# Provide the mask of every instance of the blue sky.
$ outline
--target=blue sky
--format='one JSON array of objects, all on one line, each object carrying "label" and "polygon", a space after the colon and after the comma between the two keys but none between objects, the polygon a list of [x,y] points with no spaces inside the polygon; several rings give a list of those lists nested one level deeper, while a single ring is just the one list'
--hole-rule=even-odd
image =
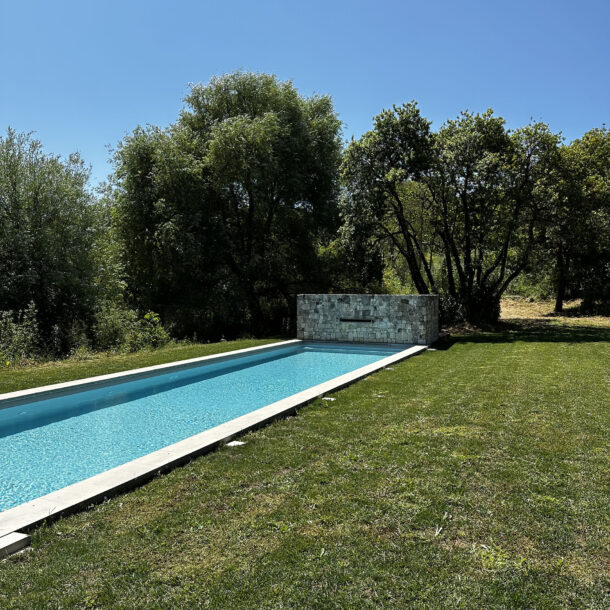
[{"label": "blue sky", "polygon": [[522,0],[332,1],[244,1],[146,0],[62,1],[0,0],[0,131],[10,125],[20,131],[34,131],[49,152],[66,155],[77,150],[92,167],[92,183],[104,180],[110,170],[108,149],[139,124],[166,125],[177,118],[189,82],[207,82],[210,76],[240,69],[275,73],[280,79],[292,79],[302,94],[330,93],[344,125],[345,137],[357,136],[370,128],[372,117],[385,108],[414,98],[435,127],[465,108],[478,112],[492,106],[512,128],[529,122],[530,117],[547,122],[569,140],[610,120],[610,0]]}]

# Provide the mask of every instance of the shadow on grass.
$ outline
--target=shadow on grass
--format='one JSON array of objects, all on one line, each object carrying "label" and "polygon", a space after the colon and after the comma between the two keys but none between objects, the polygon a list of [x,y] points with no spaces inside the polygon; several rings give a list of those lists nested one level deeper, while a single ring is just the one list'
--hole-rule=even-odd
[{"label": "shadow on grass", "polygon": [[535,342],[568,343],[587,343],[610,342],[610,327],[561,324],[563,325],[553,324],[551,320],[512,319],[508,321],[502,321],[493,327],[464,333],[449,334],[439,339],[434,345],[435,349],[444,350],[451,348],[454,344],[475,343],[509,343],[518,341]]},{"label": "shadow on grass", "polygon": [[603,316],[610,316],[610,304],[601,304],[597,303],[589,308],[585,308],[581,305],[564,308],[561,313],[551,312],[545,314],[545,317],[576,317],[581,318]]}]

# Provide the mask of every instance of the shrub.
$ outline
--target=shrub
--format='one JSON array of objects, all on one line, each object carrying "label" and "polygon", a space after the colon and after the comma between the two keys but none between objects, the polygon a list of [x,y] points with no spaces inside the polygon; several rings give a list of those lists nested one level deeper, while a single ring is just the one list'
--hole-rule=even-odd
[{"label": "shrub", "polygon": [[37,318],[37,312],[34,304],[30,303],[26,309],[15,312],[11,311],[0,311],[0,362],[5,366],[22,362],[40,356],[40,339]]},{"label": "shrub", "polygon": [[161,323],[159,315],[153,312],[148,312],[141,318],[137,320],[131,331],[126,337],[125,348],[129,351],[136,351],[148,347],[160,347],[167,344],[170,340],[170,336]]},{"label": "shrub", "polygon": [[461,302],[454,298],[449,293],[440,293],[439,307],[440,309],[439,316],[440,320],[439,321],[441,326],[449,325],[464,321],[464,311]]},{"label": "shrub", "polygon": [[133,329],[137,322],[137,313],[131,310],[110,305],[104,307],[96,313],[93,328],[93,334],[94,344],[97,349],[104,350],[117,350],[126,343],[127,337]]},{"label": "shrub", "polygon": [[102,350],[123,350],[132,352],[147,347],[161,347],[170,341],[170,335],[162,325],[159,315],[153,312],[149,312],[140,318],[137,312],[133,310],[110,305],[103,308],[97,313],[93,329],[94,343],[96,348]]}]

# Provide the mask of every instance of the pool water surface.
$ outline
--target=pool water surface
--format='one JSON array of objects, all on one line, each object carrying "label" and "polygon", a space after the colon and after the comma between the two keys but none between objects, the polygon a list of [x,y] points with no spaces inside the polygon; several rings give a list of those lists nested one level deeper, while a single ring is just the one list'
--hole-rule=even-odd
[{"label": "pool water surface", "polygon": [[260,353],[164,373],[129,381],[124,380],[101,388],[83,389],[69,394],[0,409],[0,512],[120,465],[324,382],[380,360],[403,350],[407,346],[371,346],[317,343],[312,342],[292,345]]}]

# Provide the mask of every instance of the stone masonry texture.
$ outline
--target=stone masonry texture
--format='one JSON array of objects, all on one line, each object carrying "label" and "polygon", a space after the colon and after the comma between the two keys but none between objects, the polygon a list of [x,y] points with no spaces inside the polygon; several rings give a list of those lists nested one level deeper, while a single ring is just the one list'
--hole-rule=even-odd
[{"label": "stone masonry texture", "polygon": [[429,345],[439,337],[439,299],[437,295],[392,295],[370,294],[302,294],[297,296],[297,338],[304,340],[386,343]]}]

